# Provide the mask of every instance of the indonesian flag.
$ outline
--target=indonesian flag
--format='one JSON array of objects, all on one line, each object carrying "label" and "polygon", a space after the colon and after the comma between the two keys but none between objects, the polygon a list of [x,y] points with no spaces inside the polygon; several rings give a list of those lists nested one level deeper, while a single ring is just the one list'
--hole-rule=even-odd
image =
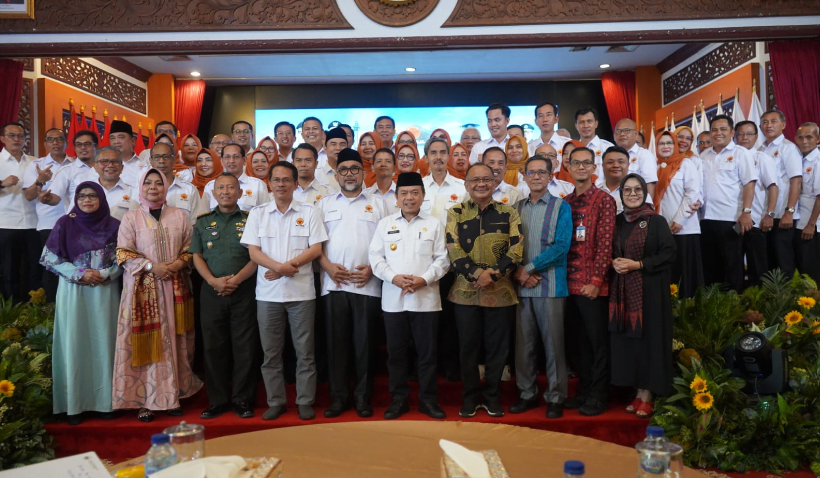
[{"label": "indonesian flag", "polygon": [[70,114],[69,119],[68,132],[66,138],[67,139],[66,152],[67,156],[76,157],[76,153],[73,145],[74,141],[74,137],[77,131],[76,126],[76,113],[74,105],[73,99],[70,99]]},{"label": "indonesian flag", "polygon": [[142,124],[140,121],[138,124],[138,129],[135,146],[134,151],[136,155],[140,155],[145,149],[145,144],[143,140],[142,129]]}]

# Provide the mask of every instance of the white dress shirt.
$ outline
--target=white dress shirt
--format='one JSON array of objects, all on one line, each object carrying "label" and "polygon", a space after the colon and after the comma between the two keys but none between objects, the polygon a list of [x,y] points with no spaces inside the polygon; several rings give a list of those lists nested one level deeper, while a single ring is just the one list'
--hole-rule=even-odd
[{"label": "white dress shirt", "polygon": [[[282,263],[294,259],[314,244],[323,242],[328,239],[320,211],[310,205],[292,201],[284,214],[279,211],[274,201],[254,208],[250,211],[240,243],[246,246],[259,246],[262,252],[275,261]],[[267,280],[264,276],[268,269],[260,265],[257,270],[256,300],[271,302],[286,302],[311,300],[315,299],[313,261],[300,265],[297,273],[292,277],[282,277],[274,281]]]},{"label": "white dress shirt", "polygon": [[[41,191],[49,190],[54,182],[57,172],[72,165],[72,160],[67,157],[61,162],[56,161],[50,154],[45,157],[34,160],[27,167],[23,178],[20,178],[23,183],[23,188],[25,189],[35,184],[38,178],[37,167],[42,170],[51,166],[52,177],[41,189]],[[51,206],[40,202],[38,197],[33,200],[37,217],[37,230],[48,230],[52,229],[57,220],[65,214],[66,207],[61,196],[61,201],[55,206]]]},{"label": "white dress shirt", "polygon": [[166,197],[166,203],[167,205],[181,209],[186,212],[191,226],[195,224],[198,216],[203,213],[208,212],[207,204],[200,199],[199,193],[195,186],[178,178],[176,178],[171,186],[167,188]]},{"label": "white dress shirt", "polygon": [[513,187],[517,188],[522,195],[522,197],[527,197],[530,193],[530,189],[528,185],[525,180],[524,176],[522,172],[518,172],[517,179],[518,179],[517,184]]},{"label": "white dress shirt", "polygon": [[[421,211],[410,222],[406,221],[400,212],[387,216],[379,222],[376,233],[370,245],[369,260],[374,273],[382,281],[382,307],[385,312],[432,312],[441,310],[441,301],[439,293],[439,281],[449,269],[450,264],[446,247],[445,234],[445,227],[439,220]],[[397,274],[409,274],[422,277],[428,284],[411,294],[402,295],[402,289],[391,283]]]},{"label": "white dress shirt", "polygon": [[[321,210],[328,239],[323,245],[323,252],[330,262],[341,265],[351,272],[359,265],[369,265],[368,253],[370,243],[376,231],[377,223],[389,214],[383,200],[375,195],[362,191],[356,198],[346,198],[342,192],[334,193],[321,199],[317,208]],[[379,279],[374,276],[362,287],[352,283],[338,287],[330,277],[328,273],[323,271],[322,276],[322,297],[332,291],[341,291],[381,298],[381,285]]]},{"label": "white dress shirt", "polygon": [[602,161],[603,155],[609,147],[615,146],[614,144],[608,141],[602,139],[597,135],[585,146],[594,153],[594,161],[596,166],[596,170],[595,174],[600,178],[603,178]]},{"label": "white dress shirt", "polygon": [[23,185],[26,169],[36,158],[23,154],[19,163],[4,147],[0,153],[0,180],[4,180],[10,176],[16,176],[18,180],[17,184],[0,189],[0,229],[35,229],[37,225],[37,217],[35,201],[29,201],[24,198]]},{"label": "white dress shirt", "polygon": [[756,169],[752,153],[748,150],[731,141],[720,153],[716,153],[713,148],[706,149],[702,155],[704,176],[703,185],[704,197],[703,212],[705,220],[711,220],[736,222],[743,209],[743,188],[750,182],[758,180],[759,176]]},{"label": "white dress shirt", "polygon": [[51,193],[61,198],[61,203],[53,207],[58,207],[62,204],[62,209],[64,213],[73,207],[76,188],[80,183],[87,180],[92,181],[96,180],[98,176],[95,169],[77,158],[71,164],[63,167],[53,176],[50,186]]},{"label": "white dress shirt", "polygon": [[327,155],[323,146],[318,152],[317,157],[317,168],[320,168],[327,164]]},{"label": "white dress shirt", "polygon": [[110,211],[110,215],[116,219],[121,220],[126,212],[139,208],[138,196],[133,187],[127,184],[120,178],[118,182],[110,189],[106,189],[100,182],[98,177],[92,181],[102,186],[105,192]]},{"label": "white dress shirt", "polygon": [[[566,142],[570,141],[570,139],[559,135],[553,132],[548,144],[552,146],[557,152],[559,164],[561,164],[561,156],[563,152],[563,147]],[[530,158],[534,155],[537,148],[545,143],[540,135],[528,143],[528,151]]]},{"label": "white dress shirt", "polygon": [[189,168],[178,170],[174,172],[175,177],[185,182],[189,183],[193,180],[195,169],[195,167],[189,167]]},{"label": "white dress shirt", "polygon": [[550,182],[547,187],[549,193],[553,196],[563,198],[575,191],[575,185],[570,182],[556,179],[554,176]]},{"label": "white dress shirt", "polygon": [[628,150],[629,156],[629,173],[635,173],[641,175],[647,183],[655,183],[658,181],[657,170],[658,166],[655,158],[647,149],[640,147],[636,143]]},{"label": "white dress shirt", "polygon": [[315,178],[318,182],[327,186],[334,191],[339,191],[340,187],[337,180],[335,176],[336,172],[326,161],[323,165],[318,166],[315,174]]},{"label": "white dress shirt", "polygon": [[[667,221],[670,226],[673,222],[683,227],[676,235],[700,234],[701,232],[698,215],[693,211],[690,212],[690,205],[695,203],[701,195],[702,181],[695,163],[691,158],[685,158],[682,162],[680,167],[671,180],[662,198],[659,212]],[[650,195],[647,200],[652,200]]]},{"label": "white dress shirt", "polygon": [[492,194],[492,199],[512,207],[525,197],[517,188],[503,181],[495,188]]},{"label": "white dress shirt", "polygon": [[305,190],[299,184],[293,194],[293,199],[297,201],[315,206],[319,203],[320,199],[333,193],[334,191],[328,186],[319,182],[316,178],[308,186]]},{"label": "white dress shirt", "polygon": [[440,220],[442,224],[446,224],[447,210],[454,205],[460,203],[466,199],[467,195],[464,181],[454,177],[448,172],[440,185],[435,182],[431,174],[423,178],[425,193],[424,201],[421,206],[421,211]]},{"label": "white dress shirt", "polygon": [[[820,196],[820,171],[817,170],[820,165],[820,152],[816,149],[803,158],[803,177],[801,194],[798,203],[800,211],[800,219],[796,221],[798,230],[802,231],[807,225],[817,197]],[[814,226],[820,228],[820,215]]]},{"label": "white dress shirt", "polygon": [[[240,186],[242,190],[242,195],[238,202],[238,206],[244,211],[250,211],[253,207],[269,203],[271,199],[265,183],[257,178],[248,176],[244,171],[239,177]],[[215,180],[211,180],[205,187],[203,191],[202,199],[207,205],[208,210],[213,210],[218,204],[212,193],[214,188]]]},{"label": "white dress shirt", "polygon": [[470,164],[478,163],[480,159],[479,156],[483,154],[488,149],[492,147],[498,147],[503,150],[504,150],[509,137],[508,133],[500,143],[491,136],[490,138],[477,142],[473,147],[470,153],[469,160]]},{"label": "white dress shirt", "polygon": [[[786,139],[782,134],[767,145],[763,143],[758,149],[768,155],[769,159],[774,161],[779,191],[775,212],[775,218],[780,219],[783,215],[788,204],[788,200],[790,188],[790,179],[802,176],[802,155],[794,143]],[[799,211],[797,207],[792,219],[798,220]]]},{"label": "white dress shirt", "polygon": [[382,193],[378,186],[378,183],[375,183],[366,191],[372,194],[383,199],[387,208],[389,214],[397,213],[400,209],[396,192],[396,183],[392,182],[386,193]]},{"label": "white dress shirt", "polygon": [[[752,211],[751,215],[755,227],[759,228],[763,217],[768,211],[768,187],[777,183],[777,176],[774,161],[764,153],[759,151],[750,151],[753,158],[758,175],[758,180],[755,186],[755,195],[752,204]],[[779,198],[781,193],[778,193]]]},{"label": "white dress shirt", "polygon": [[142,160],[138,156],[134,155],[129,160],[124,160],[122,174],[121,172],[121,177],[125,183],[136,186],[139,182],[141,176],[144,172],[144,170],[150,166],[150,162],[146,162]]},{"label": "white dress shirt", "polygon": [[[620,185],[611,190],[608,187],[603,177],[599,177],[596,183],[596,187],[608,193],[614,200],[616,204],[617,214],[623,212],[623,206],[622,201],[620,195]],[[646,199],[646,203],[654,205],[653,200],[651,195],[647,195]],[[645,190],[643,194],[648,194]]]}]

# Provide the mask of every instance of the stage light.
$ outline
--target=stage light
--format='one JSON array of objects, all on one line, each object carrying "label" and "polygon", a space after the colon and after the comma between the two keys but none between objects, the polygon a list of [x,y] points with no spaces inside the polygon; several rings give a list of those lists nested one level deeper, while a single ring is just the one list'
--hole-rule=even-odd
[{"label": "stage light", "polygon": [[605,69],[610,68],[611,65],[607,63],[605,63],[598,66],[602,69]]},{"label": "stage light", "polygon": [[726,348],[724,354],[727,366],[732,369],[732,376],[743,378],[746,382],[745,393],[754,394],[753,401],[759,400],[761,396],[778,394],[788,389],[788,356],[785,350],[776,348],[772,344],[763,333],[750,331],[742,334],[736,341],[734,345]]},{"label": "stage light", "polygon": [[202,74],[198,71],[192,71],[191,74],[191,76],[196,77],[200,77],[201,75]]},{"label": "stage light", "polygon": [[409,67],[405,68],[405,71],[410,72],[415,72],[416,70],[416,68],[412,67]]},{"label": "stage light", "polygon": [[751,377],[767,378],[772,372],[772,351],[773,347],[770,341],[760,332],[746,332],[739,337],[735,344],[735,366]]}]

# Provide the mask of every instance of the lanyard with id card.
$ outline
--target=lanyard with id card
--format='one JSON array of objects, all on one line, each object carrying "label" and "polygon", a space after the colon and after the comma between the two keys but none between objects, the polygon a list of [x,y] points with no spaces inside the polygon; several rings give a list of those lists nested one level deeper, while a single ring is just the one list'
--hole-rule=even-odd
[{"label": "lanyard with id card", "polygon": [[585,242],[586,238],[586,229],[583,224],[583,220],[584,216],[582,213],[579,217],[580,222],[576,230],[576,234],[575,234],[577,242]]}]

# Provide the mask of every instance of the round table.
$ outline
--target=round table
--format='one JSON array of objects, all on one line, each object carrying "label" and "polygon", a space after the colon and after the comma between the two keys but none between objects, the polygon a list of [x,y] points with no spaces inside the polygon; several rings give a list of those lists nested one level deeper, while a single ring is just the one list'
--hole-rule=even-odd
[{"label": "round table", "polygon": [[[376,421],[298,426],[235,435],[206,441],[206,456],[235,455],[246,457],[272,456],[283,460],[285,477],[289,478],[310,477],[363,478],[388,476],[396,478],[440,477],[440,462],[442,452],[438,444],[440,438],[451,440],[473,450],[497,450],[511,478],[542,476],[547,477],[562,477],[564,460],[577,459],[586,463],[586,477],[632,478],[636,472],[636,454],[634,449],[579,436],[498,424],[454,422],[406,421]],[[706,478],[703,473],[687,468],[685,478]]]}]

